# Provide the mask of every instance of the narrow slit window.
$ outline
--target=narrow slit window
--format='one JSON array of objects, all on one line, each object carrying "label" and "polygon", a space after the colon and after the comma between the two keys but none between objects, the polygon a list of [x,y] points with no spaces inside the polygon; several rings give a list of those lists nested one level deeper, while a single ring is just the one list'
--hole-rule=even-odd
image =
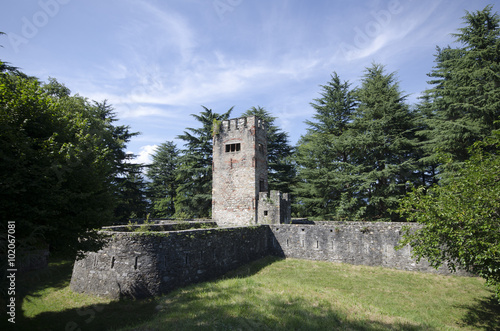
[{"label": "narrow slit window", "polygon": [[225,151],[228,152],[237,152],[241,150],[241,145],[240,143],[236,143],[234,144],[226,144],[225,147]]}]

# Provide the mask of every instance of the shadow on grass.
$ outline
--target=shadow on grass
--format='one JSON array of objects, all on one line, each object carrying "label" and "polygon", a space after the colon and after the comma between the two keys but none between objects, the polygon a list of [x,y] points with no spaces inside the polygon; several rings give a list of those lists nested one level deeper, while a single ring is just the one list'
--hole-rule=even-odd
[{"label": "shadow on grass", "polygon": [[474,327],[479,329],[488,330],[500,330],[500,304],[494,294],[489,297],[478,299],[473,305],[460,306],[461,308],[465,308],[467,312],[462,321],[465,326]]},{"label": "shadow on grass", "polygon": [[[274,257],[267,257],[232,271],[215,281],[207,282],[182,288],[160,297],[141,300],[124,300],[103,304],[92,305],[56,312],[44,312],[32,318],[20,319],[16,326],[18,330],[199,330],[369,330],[432,330],[431,326],[400,323],[392,323],[352,318],[345,313],[331,309],[329,303],[318,300],[317,304],[313,304],[298,295],[291,293],[264,293],[250,276],[254,275],[264,268],[281,259]],[[48,287],[62,288],[69,285],[72,262],[67,264],[51,265],[50,270],[30,286],[30,293]],[[464,322],[470,326],[484,325],[485,317],[491,326],[498,322],[498,310],[491,309],[491,302],[481,301],[473,307],[465,307],[470,311]],[[218,286],[218,282],[224,279],[242,279],[239,281]]]},{"label": "shadow on grass", "polygon": [[40,270],[31,271],[24,274],[20,274],[19,281],[22,293],[32,295],[36,292],[50,287],[57,288],[62,288],[68,285],[71,278],[73,263],[72,261],[58,259],[50,262],[48,267]]},{"label": "shadow on grass", "polygon": [[[365,330],[369,331],[376,330],[434,330],[428,326],[413,325],[405,323],[387,323],[369,320],[351,320],[343,313],[330,309],[327,304],[311,306],[311,302],[297,296],[288,296],[274,295],[267,298],[262,308],[254,304],[239,303],[237,307],[228,303],[214,306],[205,301],[205,305],[193,301],[186,303],[184,298],[168,302],[165,308],[165,315],[157,317],[145,324],[139,324],[126,330],[250,330]],[[223,296],[237,297],[245,294],[237,289],[232,289],[225,293],[219,293]],[[192,314],[191,308],[196,307],[196,313]],[[171,307],[175,307],[173,313],[168,312]]]},{"label": "shadow on grass", "polygon": [[[18,305],[15,328],[17,330],[106,330],[113,326],[125,326],[152,318],[155,313],[155,299],[147,299],[145,300],[128,300],[114,301],[108,304],[99,304],[91,305],[55,312],[44,312],[32,318],[22,316],[20,307]],[[21,276],[18,281],[21,287],[22,292],[17,299],[20,303],[26,296],[35,297],[40,297],[39,291],[49,288],[53,288],[57,290],[68,287],[71,279],[73,265],[73,261],[61,260],[57,260],[50,263],[48,268],[27,273]]]},{"label": "shadow on grass", "polygon": [[332,310],[329,302],[319,300],[316,305],[294,293],[269,293],[269,289],[262,289],[256,281],[249,277],[282,258],[267,257],[260,260],[250,263],[227,274],[220,279],[241,279],[241,281],[225,283],[207,282],[177,290],[165,296],[156,299],[161,311],[145,323],[138,323],[128,327],[123,330],[371,330],[434,330],[426,325],[416,325],[404,323],[387,323],[369,320],[355,320],[344,313]]},{"label": "shadow on grass", "polygon": [[108,330],[111,328],[119,328],[145,322],[153,317],[157,312],[155,309],[156,304],[154,299],[146,299],[144,300],[131,300],[115,301],[108,304],[100,304],[85,306],[80,308],[70,309],[58,312],[45,312],[38,315],[33,318],[25,318],[17,323],[17,330],[45,330],[43,331],[58,330]]}]

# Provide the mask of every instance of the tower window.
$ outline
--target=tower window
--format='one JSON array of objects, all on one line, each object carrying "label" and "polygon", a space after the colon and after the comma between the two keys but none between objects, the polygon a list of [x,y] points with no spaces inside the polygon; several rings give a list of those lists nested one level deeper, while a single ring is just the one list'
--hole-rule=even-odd
[{"label": "tower window", "polygon": [[226,144],[225,147],[225,151],[228,152],[237,152],[241,150],[241,144],[239,143],[235,143],[237,144]]}]

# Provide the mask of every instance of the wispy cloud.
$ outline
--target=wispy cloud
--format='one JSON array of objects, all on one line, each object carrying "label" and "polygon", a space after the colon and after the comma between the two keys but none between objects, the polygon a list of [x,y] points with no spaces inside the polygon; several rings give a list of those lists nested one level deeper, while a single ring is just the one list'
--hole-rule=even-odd
[{"label": "wispy cloud", "polygon": [[184,60],[189,61],[193,49],[197,46],[195,33],[185,16],[171,8],[166,4],[162,3],[162,8],[150,2],[142,1],[128,1],[128,4],[135,13],[135,18],[131,22],[127,22],[122,26],[120,35],[124,46],[128,47],[138,58],[148,58],[152,56],[162,56],[163,52],[176,53]]},{"label": "wispy cloud", "polygon": [[428,31],[428,26],[434,24],[429,24],[428,19],[435,13],[442,1],[433,1],[432,3],[422,2],[416,3],[409,1],[401,2],[397,10],[381,9],[371,11],[371,15],[367,21],[363,24],[359,24],[353,28],[354,34],[351,42],[342,42],[336,54],[337,58],[345,57],[343,59],[350,61],[370,59],[380,52],[397,54],[399,50],[410,44],[417,45],[422,42],[426,42],[425,38],[426,34],[418,33],[419,39],[411,38],[407,37],[413,35],[420,30]]}]

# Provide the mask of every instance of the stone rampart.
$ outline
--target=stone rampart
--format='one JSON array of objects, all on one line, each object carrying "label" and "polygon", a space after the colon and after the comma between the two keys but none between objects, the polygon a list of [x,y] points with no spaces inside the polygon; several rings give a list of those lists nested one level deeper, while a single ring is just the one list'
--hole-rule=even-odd
[{"label": "stone rampart", "polygon": [[179,287],[217,277],[240,266],[269,254],[269,228],[264,226],[191,230],[153,233],[114,232],[107,246],[95,253],[90,253],[83,259],[75,262],[70,288],[74,291],[117,298],[124,296],[137,298],[158,295]]},{"label": "stone rampart", "polygon": [[[418,264],[411,256],[411,246],[405,246],[399,250],[395,249],[401,237],[403,225],[419,226],[415,224],[394,222],[390,223],[380,222],[304,222],[305,224],[293,224],[289,225],[281,224],[270,225],[272,236],[271,247],[274,255],[290,258],[317,260],[346,263],[357,265],[379,266],[404,270],[417,271],[445,274],[450,273],[447,267],[443,266],[437,270],[429,265],[427,261],[421,260]],[[465,276],[465,271],[457,273]]]},{"label": "stone rampart", "polygon": [[379,266],[404,270],[449,274],[446,266],[436,270],[425,261],[418,263],[411,257],[410,247],[405,247],[400,250],[394,250],[401,237],[402,227],[408,223],[331,222],[330,222],[306,222],[310,224],[276,224],[245,227],[201,229],[165,232],[109,232],[112,236],[107,246],[95,253],[89,253],[86,258],[75,262],[70,288],[75,291],[118,298],[123,296],[142,297],[159,295],[189,284],[216,278],[233,269],[267,255],[274,255],[282,257],[347,263],[358,265]]}]

